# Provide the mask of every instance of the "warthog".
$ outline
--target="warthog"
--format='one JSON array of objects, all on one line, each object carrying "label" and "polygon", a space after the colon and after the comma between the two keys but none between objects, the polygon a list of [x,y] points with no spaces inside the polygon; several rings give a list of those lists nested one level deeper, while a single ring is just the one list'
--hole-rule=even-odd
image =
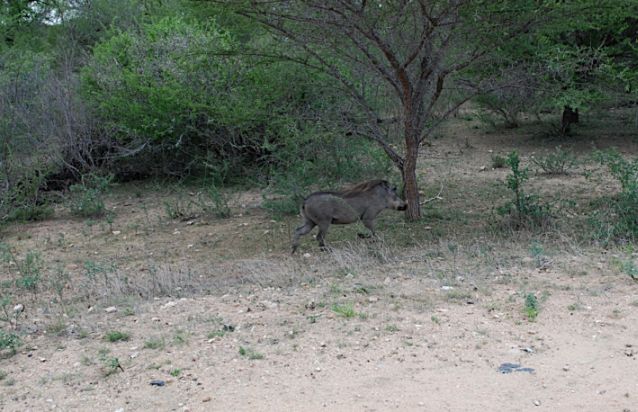
[{"label": "warthog", "polygon": [[319,233],[316,237],[321,248],[325,247],[324,240],[328,229],[331,224],[350,224],[361,220],[365,227],[370,230],[371,235],[375,236],[374,221],[378,214],[385,209],[406,210],[406,203],[396,194],[396,187],[392,187],[386,180],[372,180],[357,185],[349,189],[338,192],[314,192],[306,198],[301,208],[301,214],[304,220],[302,225],[296,228],[292,243],[292,254],[298,249],[300,237],[309,233],[315,226],[319,226]]}]

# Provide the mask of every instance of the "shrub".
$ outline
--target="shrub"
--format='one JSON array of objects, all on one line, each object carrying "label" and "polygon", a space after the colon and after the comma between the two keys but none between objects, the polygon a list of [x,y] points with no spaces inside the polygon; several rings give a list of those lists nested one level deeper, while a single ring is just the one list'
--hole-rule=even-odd
[{"label": "shrub", "polygon": [[542,157],[537,158],[533,157],[531,159],[532,163],[539,167],[545,174],[554,175],[567,175],[576,164],[576,157],[569,152],[559,147],[557,147],[554,152]]},{"label": "shrub", "polygon": [[507,164],[511,167],[512,173],[508,175],[506,185],[513,193],[514,199],[497,208],[497,212],[502,216],[508,216],[513,224],[513,228],[517,229],[544,226],[549,222],[551,210],[550,206],[540,202],[538,196],[524,194],[523,185],[528,179],[528,168],[520,169],[520,159],[516,151],[512,151],[507,158]]},{"label": "shrub", "polygon": [[611,174],[620,183],[620,193],[610,198],[603,198],[593,204],[600,208],[591,216],[590,221],[594,228],[594,237],[603,243],[614,241],[625,241],[638,239],[638,159],[626,160],[616,151],[597,154],[600,161],[607,166]]},{"label": "shrub", "polygon": [[82,177],[81,183],[70,186],[71,195],[72,195],[70,207],[72,213],[77,216],[84,217],[96,217],[103,216],[105,212],[105,207],[103,199],[103,195],[111,183],[113,178],[111,175],[103,176],[91,173]]},{"label": "shrub", "polygon": [[507,160],[506,158],[502,156],[497,154],[494,154],[491,156],[492,168],[496,169],[503,168],[507,166]]},{"label": "shrub", "polygon": [[109,342],[127,341],[130,339],[130,335],[127,333],[119,331],[111,331],[106,334],[104,338]]},{"label": "shrub", "polygon": [[6,354],[5,356],[12,356],[16,353],[17,349],[21,344],[21,340],[18,335],[12,333],[8,333],[0,329],[0,350]]},{"label": "shrub", "polygon": [[529,321],[534,321],[537,317],[539,313],[539,304],[537,299],[534,294],[530,293],[525,296],[524,312]]}]

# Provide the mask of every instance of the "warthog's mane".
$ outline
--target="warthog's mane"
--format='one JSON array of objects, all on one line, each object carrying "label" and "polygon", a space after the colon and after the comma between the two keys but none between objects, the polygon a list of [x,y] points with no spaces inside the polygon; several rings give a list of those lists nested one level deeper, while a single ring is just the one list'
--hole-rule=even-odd
[{"label": "warthog's mane", "polygon": [[380,186],[389,187],[389,183],[385,180],[379,179],[375,179],[360,183],[356,185],[344,190],[339,192],[338,194],[343,197],[355,197],[363,193],[371,191]]}]

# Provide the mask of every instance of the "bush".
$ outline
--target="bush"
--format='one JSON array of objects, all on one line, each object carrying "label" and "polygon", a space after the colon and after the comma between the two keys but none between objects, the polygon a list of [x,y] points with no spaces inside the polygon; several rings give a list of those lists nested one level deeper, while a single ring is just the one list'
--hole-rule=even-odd
[{"label": "bush", "polygon": [[70,186],[71,196],[71,201],[70,205],[71,213],[77,216],[84,217],[96,217],[103,216],[105,212],[105,207],[103,199],[103,195],[111,183],[113,178],[111,175],[105,176],[101,176],[97,174],[89,174],[82,177],[81,183]]},{"label": "bush", "polygon": [[600,208],[592,216],[590,220],[594,228],[594,238],[605,244],[611,241],[633,241],[638,239],[638,159],[626,160],[618,153],[614,151],[598,154],[599,160],[608,167],[611,174],[620,184],[620,192],[614,197],[601,199],[593,204]]},{"label": "bush", "polygon": [[553,152],[545,156],[537,158],[533,157],[531,159],[532,163],[539,167],[545,174],[554,175],[567,175],[574,166],[576,166],[576,157],[569,152],[558,147]]},{"label": "bush", "polygon": [[16,353],[17,349],[21,344],[21,340],[18,335],[12,333],[8,333],[3,330],[0,330],[0,354],[4,352],[6,357],[12,356]]},{"label": "bush", "polygon": [[525,194],[523,188],[524,182],[528,180],[528,168],[520,169],[520,159],[516,151],[512,151],[507,158],[507,164],[511,167],[512,173],[508,175],[506,185],[513,193],[514,199],[497,208],[497,212],[502,216],[508,216],[514,229],[538,227],[543,227],[548,224],[551,215],[551,208],[546,204],[540,202],[538,196]]},{"label": "bush", "polygon": [[505,168],[507,165],[507,159],[500,155],[496,154],[491,156],[492,168],[494,169]]}]

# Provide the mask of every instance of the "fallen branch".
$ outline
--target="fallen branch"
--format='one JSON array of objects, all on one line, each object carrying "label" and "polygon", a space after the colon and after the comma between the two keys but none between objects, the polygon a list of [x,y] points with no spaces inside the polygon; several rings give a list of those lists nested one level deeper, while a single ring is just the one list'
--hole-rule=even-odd
[{"label": "fallen branch", "polygon": [[420,204],[421,206],[436,200],[442,200],[444,199],[440,196],[442,192],[443,188],[443,184],[441,183],[440,189],[436,196],[433,197],[420,202]]}]

